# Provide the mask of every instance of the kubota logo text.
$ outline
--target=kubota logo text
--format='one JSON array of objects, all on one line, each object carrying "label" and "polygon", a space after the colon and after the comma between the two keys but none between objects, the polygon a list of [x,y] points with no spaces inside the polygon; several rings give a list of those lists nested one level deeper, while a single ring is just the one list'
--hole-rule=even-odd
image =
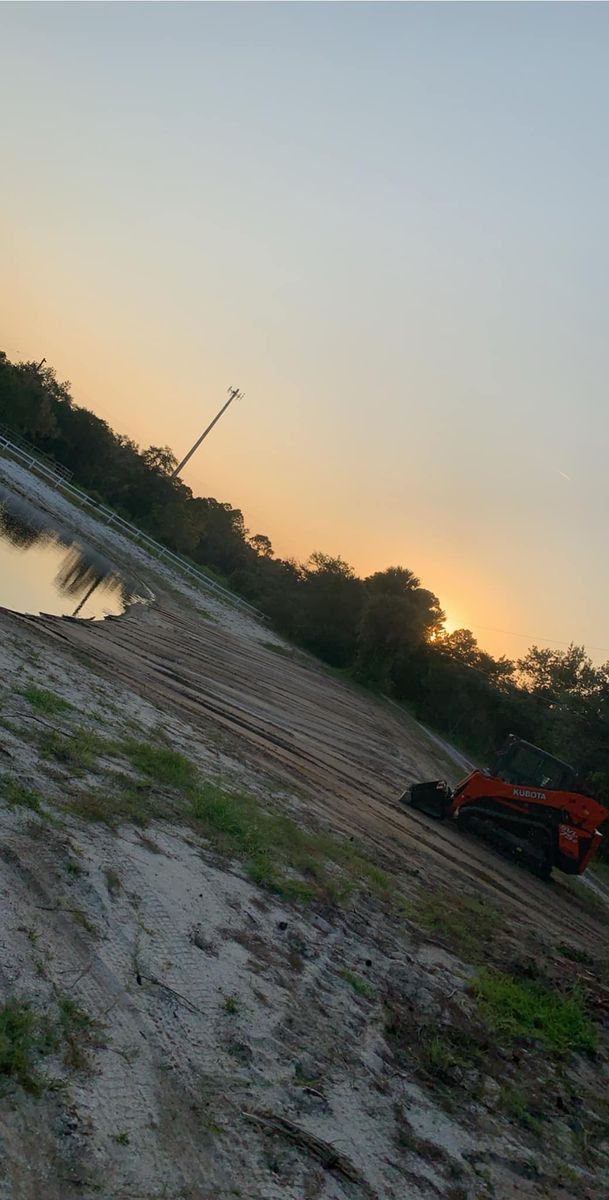
[{"label": "kubota logo text", "polygon": [[513,791],[514,796],[525,798],[545,800],[546,798],[544,792],[540,791],[529,790],[521,788],[514,788]]}]

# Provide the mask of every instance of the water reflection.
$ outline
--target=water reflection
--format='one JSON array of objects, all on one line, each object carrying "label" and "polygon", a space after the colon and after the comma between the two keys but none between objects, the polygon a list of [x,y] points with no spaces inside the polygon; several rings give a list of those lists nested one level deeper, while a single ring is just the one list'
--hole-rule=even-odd
[{"label": "water reflection", "polygon": [[54,523],[27,501],[14,495],[0,485],[0,604],[24,612],[40,612],[98,618],[123,612],[127,604],[138,598],[133,590],[104,556],[88,547],[84,547],[68,530]]}]

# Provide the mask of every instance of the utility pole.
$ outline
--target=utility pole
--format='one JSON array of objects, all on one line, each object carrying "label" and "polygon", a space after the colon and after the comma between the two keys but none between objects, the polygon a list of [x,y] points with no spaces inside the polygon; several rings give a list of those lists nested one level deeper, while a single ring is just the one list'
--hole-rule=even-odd
[{"label": "utility pole", "polygon": [[244,393],[239,391],[239,389],[230,387],[228,390],[228,399],[217,414],[172,473],[171,478],[175,477],[181,472],[192,456],[210,432],[219,419],[234,400],[243,398]]},{"label": "utility pole", "polygon": [[100,575],[92,584],[77,606],[72,615],[74,617],[76,617],[82,609],[85,604],[102,581],[103,577]]}]

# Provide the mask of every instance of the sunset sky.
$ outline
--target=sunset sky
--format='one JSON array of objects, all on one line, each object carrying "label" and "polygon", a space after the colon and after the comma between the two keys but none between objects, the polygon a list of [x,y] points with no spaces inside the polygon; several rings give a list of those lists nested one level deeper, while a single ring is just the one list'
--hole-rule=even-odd
[{"label": "sunset sky", "polygon": [[468,625],[486,648],[518,657],[531,641],[585,642],[598,662],[609,658],[608,449],[609,8],[594,4],[229,4],[0,4],[2,171],[0,346],[13,358],[46,358],[73,386],[74,398],[143,444],[169,444],[181,455],[220,405],[230,383],[245,390],[184,474],[193,489],[242,507],[250,530],[269,534],[278,553],[305,558],[315,549],[343,555],[361,574],[401,562],[441,597],[451,625]]}]

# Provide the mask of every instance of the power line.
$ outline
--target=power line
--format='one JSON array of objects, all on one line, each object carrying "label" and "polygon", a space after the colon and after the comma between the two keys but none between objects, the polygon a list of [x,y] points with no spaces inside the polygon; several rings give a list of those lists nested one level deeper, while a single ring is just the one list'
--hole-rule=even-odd
[{"label": "power line", "polygon": [[[546,637],[542,635],[534,635],[512,631],[508,631],[495,627],[490,627],[482,625],[467,626],[473,630],[481,630],[499,633],[509,636],[519,637],[531,641],[541,641],[556,645],[560,645],[568,647],[574,643],[574,639],[567,641]],[[585,649],[605,653],[609,653],[609,647],[603,647],[591,645],[585,645]]]},{"label": "power line", "polygon": [[172,473],[171,478],[175,477],[179,474],[214,426],[229,406],[234,400],[243,398],[244,393],[240,392],[238,388],[229,387],[228,392],[228,399],[188,452]]}]

